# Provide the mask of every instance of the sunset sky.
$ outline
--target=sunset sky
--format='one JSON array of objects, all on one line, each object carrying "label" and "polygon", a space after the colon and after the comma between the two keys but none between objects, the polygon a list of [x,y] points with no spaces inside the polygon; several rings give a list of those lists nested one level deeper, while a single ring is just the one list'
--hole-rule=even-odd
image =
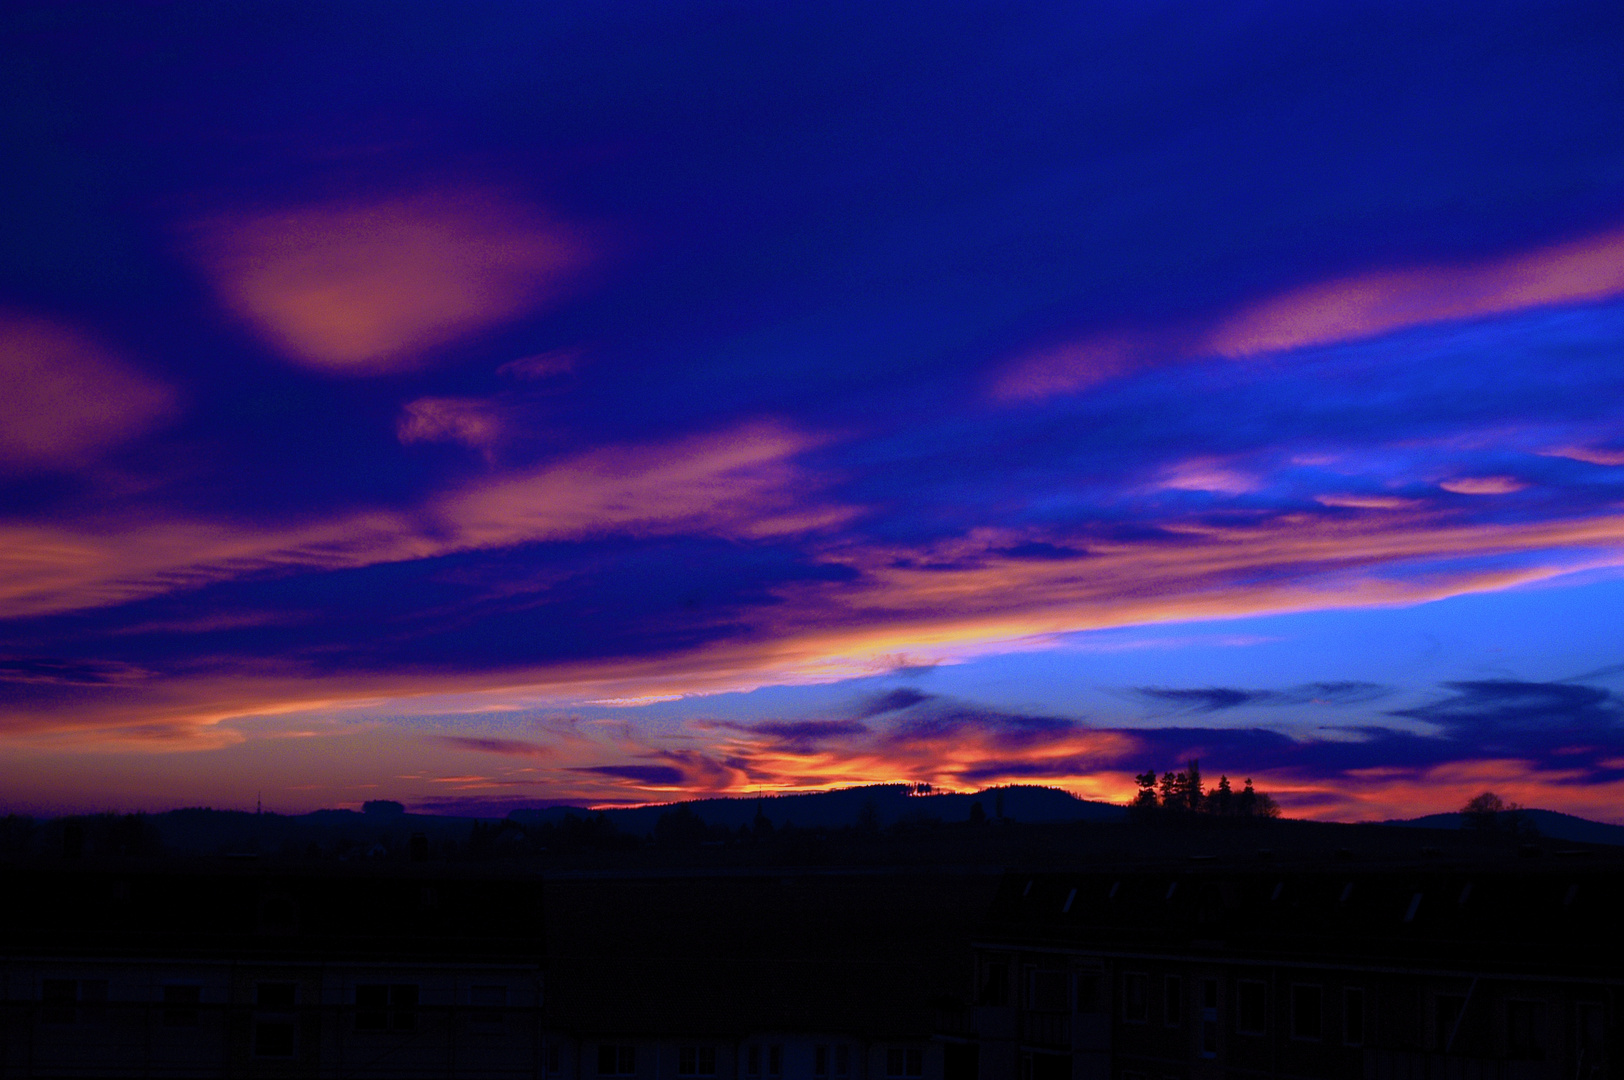
[{"label": "sunset sky", "polygon": [[907,780],[966,790],[1019,781],[1123,800],[1137,772],[1200,756],[1205,775],[1251,776],[1292,815],[1359,821],[1453,809],[1485,787],[1524,803],[1624,823],[1624,7],[1601,3],[1008,3],[782,2],[6,4],[0,23],[0,813],[254,806],[289,812],[393,797],[420,811],[492,813],[560,801],[599,805]]}]

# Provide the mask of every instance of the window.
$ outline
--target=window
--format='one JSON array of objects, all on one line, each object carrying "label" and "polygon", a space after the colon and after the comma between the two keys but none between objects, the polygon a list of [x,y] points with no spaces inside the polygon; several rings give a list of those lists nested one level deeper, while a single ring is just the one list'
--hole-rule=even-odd
[{"label": "window", "polygon": [[769,1076],[775,1077],[782,1076],[783,1070],[783,1049],[781,1045],[775,1044],[767,1048],[768,1067],[767,1072]]},{"label": "window", "polygon": [[1179,1026],[1182,1022],[1182,979],[1178,976],[1168,976],[1164,981],[1164,1023],[1169,1026]]},{"label": "window", "polygon": [[850,1051],[847,1045],[842,1044],[835,1047],[835,1075],[842,1077],[850,1075]]},{"label": "window", "polygon": [[1053,970],[1030,970],[1029,975],[1029,994],[1028,1007],[1034,1010],[1049,1012],[1065,1012],[1069,1007],[1068,977],[1066,972]]},{"label": "window", "polygon": [[562,1064],[561,1045],[555,1041],[550,1041],[545,1044],[544,1055],[544,1068],[547,1075],[557,1075],[562,1073]]},{"label": "window", "polygon": [[1364,993],[1362,988],[1350,988],[1344,989],[1343,1032],[1344,1043],[1351,1046],[1364,1045]]},{"label": "window", "polygon": [[1123,1020],[1129,1022],[1146,1022],[1148,1017],[1149,976],[1142,973],[1125,973],[1123,977]]},{"label": "window", "polygon": [[1433,1047],[1440,1052],[1452,1049],[1456,1030],[1465,1006],[1466,999],[1464,995],[1448,994],[1435,995],[1433,1015],[1434,1020]]},{"label": "window", "polygon": [[1603,1003],[1593,1001],[1580,1001],[1575,1003],[1575,1034],[1576,1074],[1581,1078],[1605,1075],[1605,1032]]},{"label": "window", "polygon": [[716,1075],[716,1050],[714,1046],[706,1045],[682,1045],[678,1051],[678,1075],[685,1077],[710,1077]]},{"label": "window", "polygon": [[293,1057],[295,1050],[295,1024],[289,1020],[256,1020],[254,1027],[253,1053],[257,1057]]},{"label": "window", "polygon": [[1266,1030],[1266,987],[1263,982],[1254,980],[1240,980],[1237,985],[1237,1010],[1236,1031],[1245,1034],[1264,1034]]},{"label": "window", "polygon": [[761,1076],[761,1046],[752,1044],[747,1047],[745,1055],[746,1061],[745,1075],[754,1076]]},{"label": "window", "polygon": [[503,1010],[507,1003],[508,988],[504,986],[487,986],[470,986],[469,995],[469,1002],[472,1009],[471,1020],[473,1027],[485,1030],[501,1030],[504,1021]]},{"label": "window", "polygon": [[171,984],[162,986],[162,999],[163,1005],[162,1022],[165,1027],[193,1027],[199,1025],[200,1015],[201,987],[197,985],[179,984]]},{"label": "window", "polygon": [[1202,1058],[1211,1059],[1218,1057],[1218,981],[1214,979],[1203,979],[1200,984],[1202,1009],[1201,1014],[1201,1032],[1200,1053]]},{"label": "window", "polygon": [[256,1006],[259,1010],[289,1012],[296,1007],[297,985],[293,983],[262,983],[256,986]]},{"label": "window", "polygon": [[1100,975],[1090,972],[1077,974],[1075,982],[1076,987],[1075,1000],[1076,1011],[1083,1013],[1097,1013],[1102,1011]]},{"label": "window", "polygon": [[262,982],[257,984],[255,1004],[259,1014],[255,1016],[253,1031],[253,1054],[258,1057],[290,1057],[294,1055],[296,1036],[295,1023],[291,1016],[266,1014],[291,1014],[297,1005],[297,984],[289,982]]},{"label": "window", "polygon": [[892,1078],[923,1077],[923,1049],[918,1047],[891,1047],[886,1050],[886,1076]]},{"label": "window", "polygon": [[818,1077],[825,1077],[829,1075],[830,1060],[829,1047],[825,1045],[817,1045],[814,1049],[813,1074]]},{"label": "window", "polygon": [[72,1024],[76,1018],[76,1003],[78,999],[78,985],[75,980],[57,979],[45,979],[42,983],[42,1002],[41,1019],[44,1024]]},{"label": "window", "polygon": [[631,1044],[603,1043],[598,1046],[597,1074],[601,1076],[630,1076],[635,1074],[635,1047]]},{"label": "window", "polygon": [[1302,1040],[1319,1040],[1322,1035],[1322,987],[1315,985],[1292,985],[1291,990],[1291,1010],[1292,1038]]},{"label": "window", "polygon": [[390,1025],[392,1029],[409,1031],[415,1029],[419,990],[417,984],[392,984],[389,989],[390,1017]]},{"label": "window", "polygon": [[419,987],[415,984],[360,984],[355,987],[355,1027],[360,1030],[379,1030],[390,1029],[408,1031],[415,1029]]},{"label": "window", "polygon": [[983,965],[979,999],[979,1003],[983,1005],[1000,1006],[1008,1004],[1008,964],[1002,961],[989,961]]},{"label": "window", "polygon": [[1021,1070],[1023,1080],[1070,1080],[1072,1073],[1072,1065],[1069,1055],[1054,1054],[1037,1052],[1022,1053]]},{"label": "window", "polygon": [[358,1030],[377,1030],[386,1029],[388,1025],[388,1010],[389,986],[380,984],[358,985],[355,989],[355,1025]]},{"label": "window", "polygon": [[1526,1000],[1511,1000],[1506,1003],[1506,1032],[1508,1057],[1520,1060],[1541,1060],[1545,1057],[1544,1032],[1544,1010],[1542,1002]]}]

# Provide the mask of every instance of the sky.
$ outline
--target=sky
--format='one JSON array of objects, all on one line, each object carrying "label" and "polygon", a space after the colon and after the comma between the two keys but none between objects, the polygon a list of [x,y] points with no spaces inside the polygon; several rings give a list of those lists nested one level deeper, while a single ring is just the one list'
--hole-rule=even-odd
[{"label": "sky", "polygon": [[1624,823],[1624,64],[1624,9],[1615,3],[768,3],[6,4],[0,35],[0,811],[45,813],[206,805],[296,812],[390,797],[425,812],[486,813],[553,803],[617,805],[905,780],[958,790],[1031,782],[1122,801],[1136,773],[1200,758],[1204,776],[1251,777],[1292,815],[1362,821],[1455,809],[1476,792]]}]

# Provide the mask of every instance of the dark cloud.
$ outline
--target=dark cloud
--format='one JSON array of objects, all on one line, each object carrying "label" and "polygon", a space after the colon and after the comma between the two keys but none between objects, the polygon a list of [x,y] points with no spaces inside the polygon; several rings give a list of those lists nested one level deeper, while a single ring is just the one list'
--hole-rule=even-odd
[{"label": "dark cloud", "polygon": [[1037,541],[1032,541],[1008,547],[990,549],[994,553],[1017,559],[1056,560],[1067,560],[1083,558],[1088,555],[1088,551],[1074,547]]},{"label": "dark cloud", "polygon": [[1142,688],[1138,691],[1141,695],[1157,700],[1169,702],[1198,711],[1209,712],[1238,707],[1271,696],[1269,691],[1248,691],[1231,688],[1214,688],[1180,689]]},{"label": "dark cloud", "polygon": [[994,747],[1013,750],[1038,746],[1083,729],[1083,724],[1068,718],[1005,713],[989,710],[949,708],[909,717],[895,723],[885,732],[884,740],[894,746],[902,747],[946,742],[963,733],[972,731],[984,742]]},{"label": "dark cloud", "polygon": [[521,740],[456,736],[440,736],[438,741],[462,749],[515,756],[547,756],[552,752],[546,747]]},{"label": "dark cloud", "polygon": [[138,682],[149,677],[152,673],[134,664],[107,660],[36,657],[0,657],[0,682],[70,686],[108,686]]},{"label": "dark cloud", "polygon": [[933,699],[933,695],[912,688],[902,687],[888,692],[872,699],[860,709],[857,715],[862,718],[868,718],[903,710]]},{"label": "dark cloud", "polygon": [[[772,749],[795,754],[809,754],[828,741],[868,734],[869,728],[858,720],[804,720],[800,721],[768,721],[751,724],[722,721],[706,721],[695,725],[704,728],[718,728],[766,736],[773,740]],[[730,759],[722,764],[734,768],[734,762]]]},{"label": "dark cloud", "polygon": [[1624,701],[1606,688],[1563,682],[1527,682],[1508,680],[1484,680],[1446,683],[1452,696],[1409,709],[1393,710],[1390,714],[1439,724],[1453,737],[1463,739],[1494,737],[1521,739],[1588,734],[1615,738],[1624,733]]},{"label": "dark cloud", "polygon": [[1167,702],[1193,711],[1213,712],[1251,705],[1357,704],[1374,700],[1392,693],[1390,688],[1374,683],[1348,681],[1311,682],[1283,690],[1263,690],[1222,687],[1190,688],[1138,688],[1137,693],[1153,700]]},{"label": "dark cloud", "polygon": [[594,766],[575,767],[569,771],[615,778],[631,780],[639,784],[655,786],[673,786],[683,783],[688,777],[683,770],[671,766],[649,765],[600,765]]}]

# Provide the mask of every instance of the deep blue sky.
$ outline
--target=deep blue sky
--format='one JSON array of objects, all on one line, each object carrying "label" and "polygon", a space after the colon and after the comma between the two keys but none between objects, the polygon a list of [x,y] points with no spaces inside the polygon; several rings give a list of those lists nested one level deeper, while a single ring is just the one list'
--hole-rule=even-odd
[{"label": "deep blue sky", "polygon": [[863,4],[9,5],[0,20],[0,385],[0,776],[16,810],[265,802],[287,810],[384,796],[445,810],[561,799],[620,802],[897,779],[960,787],[1028,780],[1121,798],[1133,773],[1201,754],[1206,772],[1255,775],[1292,812],[1351,819],[1453,807],[1479,790],[1616,820],[1624,767],[1618,568],[1624,549],[1624,12],[1615,4]]}]

